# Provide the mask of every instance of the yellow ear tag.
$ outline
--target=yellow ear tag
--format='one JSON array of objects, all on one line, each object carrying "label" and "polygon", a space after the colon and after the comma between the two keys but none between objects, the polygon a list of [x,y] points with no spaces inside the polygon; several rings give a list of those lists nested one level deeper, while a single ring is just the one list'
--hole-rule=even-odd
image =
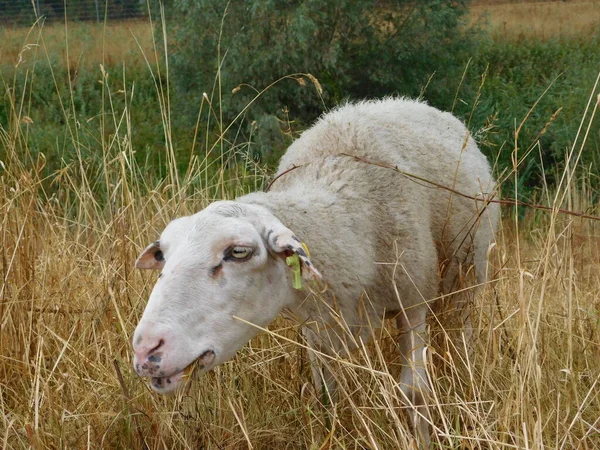
[{"label": "yellow ear tag", "polygon": [[293,256],[286,257],[286,264],[291,267],[294,275],[293,282],[293,287],[298,290],[302,289],[302,285],[301,268],[299,256],[296,254],[291,255]]}]

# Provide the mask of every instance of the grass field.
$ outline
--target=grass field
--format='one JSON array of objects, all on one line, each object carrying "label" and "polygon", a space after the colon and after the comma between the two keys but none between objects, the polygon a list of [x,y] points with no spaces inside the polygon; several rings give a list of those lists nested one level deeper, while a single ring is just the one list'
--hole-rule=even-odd
[{"label": "grass field", "polygon": [[39,49],[42,55],[51,55],[52,62],[58,66],[67,66],[75,70],[98,69],[100,64],[109,67],[125,62],[127,66],[145,65],[144,55],[152,59],[154,52],[151,28],[146,20],[131,20],[119,22],[110,22],[102,25],[92,22],[68,22],[67,26],[63,23],[52,23],[44,26],[41,34],[38,27],[32,28],[28,34],[22,27],[0,29],[0,60],[2,64],[16,64],[32,58],[32,53]]},{"label": "grass field", "polygon": [[[39,174],[43,158],[24,165],[29,150],[21,144],[27,125],[21,116],[13,129],[1,132],[7,151],[0,194],[2,266],[0,356],[0,413],[2,448],[253,448],[318,449],[341,448],[412,448],[397,379],[399,369],[393,327],[378,332],[380,341],[340,362],[337,371],[343,389],[331,429],[310,387],[310,377],[297,325],[280,319],[269,332],[254,339],[235,359],[189,385],[189,390],[174,398],[160,398],[132,371],[131,336],[156,275],[135,272],[132,264],[140,250],[156,237],[169,218],[194,211],[212,200],[214,179],[200,187],[191,181],[205,176],[193,168],[186,177],[156,180],[135,162],[127,145],[119,152],[106,149],[104,181],[91,179],[82,160],[74,161],[52,178],[60,186],[54,194],[45,193]],[[436,448],[487,448],[591,449],[600,447],[600,324],[599,223],[552,213],[530,213],[522,222],[508,213],[491,254],[491,280],[474,307],[477,340],[471,360],[461,360],[435,322],[430,367],[435,392],[431,401]],[[546,191],[548,203],[599,214],[581,174],[572,176],[560,188]],[[223,184],[222,196],[231,197],[244,189],[236,182]],[[90,186],[106,182],[106,198],[99,198]],[[237,176],[247,176],[240,167]]]},{"label": "grass field", "polygon": [[508,2],[480,0],[475,0],[471,8],[471,13],[473,20],[484,19],[484,28],[487,28],[495,39],[520,39],[533,37],[543,39],[554,37],[588,37],[597,32],[600,25],[600,1],[536,1]]},{"label": "grass field", "polygon": [[[196,211],[217,198],[230,198],[264,186],[269,172],[251,161],[244,142],[221,142],[212,129],[198,129],[198,147],[178,154],[173,147],[167,94],[157,85],[150,104],[163,120],[151,133],[160,141],[161,172],[148,160],[138,161],[134,135],[140,131],[133,118],[141,107],[134,102],[127,71],[116,76],[120,87],[113,89],[98,67],[103,61],[107,69],[125,59],[128,65],[143,65],[133,34],[151,60],[156,61],[151,31],[141,21],[103,27],[70,24],[69,35],[90,37],[71,41],[67,57],[63,27],[46,27],[41,41],[36,28],[25,41],[25,30],[5,30],[0,46],[2,62],[18,63],[20,53],[26,63],[55,59],[54,67],[90,68],[99,87],[98,108],[76,109],[76,89],[66,90],[57,99],[66,99],[61,115],[45,120],[57,123],[73,158],[59,160],[60,169],[47,173],[51,149],[30,138],[34,127],[44,125],[44,118],[30,117],[39,83],[30,70],[23,90],[17,96],[10,77],[2,81],[9,107],[8,120],[0,122],[0,274],[0,447],[6,449],[102,448],[313,449],[414,448],[398,384],[399,365],[393,325],[376,331],[381,339],[336,365],[341,390],[335,418],[330,424],[311,387],[310,372],[297,323],[280,319],[243,349],[233,361],[190,383],[187,390],[172,398],[159,397],[132,371],[131,337],[157,274],[134,271],[132,262],[171,218]],[[434,449],[599,449],[600,443],[600,221],[529,209],[522,214],[507,208],[496,246],[490,250],[490,280],[472,308],[477,337],[470,359],[460,359],[449,338],[432,318],[429,370],[434,390],[430,401],[434,431]],[[539,203],[599,216],[598,193],[592,187],[598,176],[597,168],[578,163],[587,139],[593,136],[600,91],[596,84],[576,110],[580,128],[569,129],[573,142],[556,183],[538,190]],[[518,142],[519,147],[533,149],[527,158],[533,158],[539,141]],[[37,45],[22,54],[23,42]],[[211,114],[207,104],[200,113]]]}]

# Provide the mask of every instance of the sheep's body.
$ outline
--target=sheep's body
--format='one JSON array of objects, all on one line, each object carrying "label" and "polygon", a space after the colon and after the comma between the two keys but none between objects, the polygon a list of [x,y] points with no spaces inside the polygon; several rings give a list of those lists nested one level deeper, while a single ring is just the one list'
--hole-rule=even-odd
[{"label": "sheep's body", "polygon": [[[493,193],[494,185],[489,165],[462,123],[453,116],[418,102],[398,98],[345,105],[325,115],[290,147],[281,160],[277,178],[269,192],[249,194],[234,201],[216,202],[197,214],[175,220],[163,232],[160,239],[146,249],[135,264],[140,268],[164,269],[134,335],[135,367],[140,375],[154,377],[152,385],[158,392],[170,392],[185,379],[183,369],[197,359],[207,370],[231,358],[259,329],[248,323],[265,326],[284,308],[291,310],[305,325],[305,334],[312,349],[331,354],[349,350],[356,336],[366,342],[385,316],[396,315],[399,326],[407,331],[399,337],[402,360],[401,386],[415,407],[412,419],[425,447],[428,440],[424,394],[428,388],[423,351],[426,340],[425,317],[430,308],[427,301],[469,284],[485,282],[487,249],[493,240],[498,216],[497,205],[469,199],[422,181],[426,179],[472,197]],[[293,274],[283,261],[293,252],[302,260],[302,274],[322,277],[321,287],[327,286],[323,295],[311,295],[308,289],[297,290],[292,287]],[[335,388],[331,374],[320,366],[316,353],[310,352],[317,384],[324,381],[330,392]],[[299,241],[307,243],[311,255],[303,251]],[[389,167],[421,178],[408,177]]]},{"label": "sheep's body", "polygon": [[[297,292],[294,312],[307,326],[305,330],[310,346],[326,353],[339,353],[353,347],[348,331],[366,343],[372,335],[371,327],[380,325],[384,317],[396,316],[398,324],[405,332],[400,343],[405,365],[400,379],[406,393],[416,405],[424,403],[423,393],[427,386],[422,350],[425,343],[425,317],[430,308],[427,301],[474,283],[484,283],[486,276],[486,253],[493,239],[499,213],[497,205],[473,201],[397,171],[402,171],[473,197],[488,198],[495,189],[490,166],[462,123],[450,114],[411,100],[390,99],[346,105],[326,115],[292,144],[281,160],[276,179],[269,193],[255,193],[238,199],[243,203],[259,204],[268,209],[309,246],[313,263],[320,271],[328,287],[327,293],[318,299],[307,299],[304,292]],[[424,443],[428,438],[425,409],[412,417]],[[320,373],[313,354],[316,382],[323,376],[330,390],[334,389],[333,379]],[[466,273],[474,264],[475,277],[467,277]]]},{"label": "sheep's body", "polygon": [[[494,192],[494,184],[486,158],[479,150],[463,124],[450,114],[411,100],[390,99],[346,105],[326,115],[291,145],[281,160],[277,174],[282,176],[276,180],[269,193],[255,193],[242,197],[237,201],[263,205],[307,243],[312,255],[311,259],[321,272],[331,292],[335,295],[346,322],[368,335],[359,305],[365,290],[370,301],[371,324],[377,324],[386,315],[450,292],[456,287],[459,264],[474,263],[477,283],[485,280],[486,252],[493,239],[498,216],[498,205],[474,201],[386,168],[365,162],[384,164],[471,196]],[[318,319],[314,303],[301,302],[302,306],[295,311],[304,318]],[[401,298],[397,298],[392,280],[394,271]],[[440,267],[444,268],[444,278],[439,280]],[[361,161],[341,154],[356,155]],[[294,166],[299,168],[283,173]]]}]

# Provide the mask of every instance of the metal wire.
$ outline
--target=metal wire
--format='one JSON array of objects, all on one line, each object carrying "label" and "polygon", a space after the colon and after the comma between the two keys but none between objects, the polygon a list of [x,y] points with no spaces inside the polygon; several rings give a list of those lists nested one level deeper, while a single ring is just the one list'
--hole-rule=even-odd
[{"label": "metal wire", "polygon": [[65,21],[63,20],[84,21],[103,22],[107,20],[114,21],[141,18],[148,16],[145,2],[137,0],[89,0],[85,2],[76,2],[72,0],[49,1],[39,0],[24,2],[13,2],[5,3],[0,1],[0,27],[9,26],[21,26],[33,24],[37,18],[41,18],[46,22]]}]

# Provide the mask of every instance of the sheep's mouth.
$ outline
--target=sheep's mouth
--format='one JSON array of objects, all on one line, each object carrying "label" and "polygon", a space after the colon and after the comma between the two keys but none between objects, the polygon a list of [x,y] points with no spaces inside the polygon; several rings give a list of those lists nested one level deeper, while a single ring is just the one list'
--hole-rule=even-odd
[{"label": "sheep's mouth", "polygon": [[170,393],[177,389],[186,379],[191,378],[195,371],[198,370],[206,371],[210,369],[213,364],[215,358],[215,354],[213,350],[208,350],[203,353],[190,364],[182,370],[167,377],[151,377],[151,385],[154,390],[160,393]]}]

